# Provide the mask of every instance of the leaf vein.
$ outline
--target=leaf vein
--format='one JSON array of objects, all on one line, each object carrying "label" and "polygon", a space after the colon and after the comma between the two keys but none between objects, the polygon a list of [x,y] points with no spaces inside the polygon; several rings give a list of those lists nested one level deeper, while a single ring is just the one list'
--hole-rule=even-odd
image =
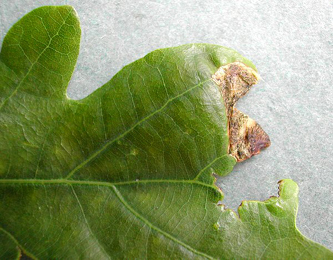
[{"label": "leaf vein", "polygon": [[33,62],[25,75],[20,81],[12,93],[6,98],[4,100],[0,106],[0,110],[1,110],[8,100],[14,96],[23,83],[30,73],[32,69],[38,62],[41,57],[44,53],[50,46],[53,39],[57,36],[58,36],[60,31],[63,25],[64,26],[66,22],[71,13],[69,10],[67,17],[59,28],[56,34],[50,38],[48,45],[44,48],[42,52],[40,53],[35,62]]},{"label": "leaf vein", "polygon": [[161,111],[171,103],[178,98],[184,95],[207,82],[212,80],[213,79],[208,79],[190,88],[176,96],[170,99],[162,106],[158,109],[154,111],[136,123],[131,127],[115,138],[105,143],[101,148],[97,150],[85,160],[74,168],[73,170],[69,172],[65,179],[67,179],[74,175],[75,173],[86,165],[104,151],[111,145],[115,142],[122,138],[135,129],[135,128],[143,123],[153,116]]},{"label": "leaf vein", "polygon": [[72,185],[71,184],[71,188],[75,198],[76,198],[78,204],[81,212],[83,216],[85,222],[91,235],[95,238],[100,247],[104,253],[105,254],[107,255],[107,258],[111,259],[109,255],[106,251],[104,247],[100,243],[98,239],[94,233],[91,229],[90,225],[87,219],[85,214],[81,203]]},{"label": "leaf vein", "polygon": [[17,245],[23,252],[31,258],[35,260],[39,259],[38,258],[24,248],[12,234],[6,230],[4,228],[0,227],[0,231],[1,231],[10,237]]},{"label": "leaf vein", "polygon": [[176,243],[184,247],[197,255],[210,259],[214,259],[214,258],[202,252],[195,249],[183,242],[179,240],[175,237],[168,233],[162,230],[158,227],[154,225],[142,216],[129,205],[123,197],[122,195],[117,188],[113,185],[112,187],[114,192],[119,200],[133,215],[146,224],[152,229],[163,235]]}]

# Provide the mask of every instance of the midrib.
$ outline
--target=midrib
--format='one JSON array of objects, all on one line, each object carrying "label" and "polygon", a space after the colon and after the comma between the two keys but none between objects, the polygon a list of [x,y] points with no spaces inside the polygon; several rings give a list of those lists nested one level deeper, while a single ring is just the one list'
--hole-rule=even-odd
[{"label": "midrib", "polygon": [[[104,186],[111,187],[119,201],[134,217],[148,225],[152,229],[153,229],[162,235],[197,255],[209,259],[214,259],[214,258],[194,248],[165,231],[156,226],[139,213],[133,208],[128,204],[122,195],[116,187],[117,186],[126,185],[130,185],[144,183],[175,183],[173,184],[181,183],[201,185],[216,190],[215,186],[192,180],[151,180],[133,181],[117,182],[113,183],[109,182],[83,181],[78,181],[63,179],[45,180],[47,179],[1,179],[0,184],[29,184],[34,185],[38,184],[45,185],[59,184],[70,185],[83,185]],[[17,241],[15,240],[17,243],[19,245]]]},{"label": "midrib", "polygon": [[0,179],[0,184],[27,184],[36,185],[34,184],[43,185],[57,185],[61,184],[66,185],[78,185],[101,186],[105,186],[109,187],[118,186],[131,185],[144,184],[157,183],[188,184],[192,184],[204,186],[216,190],[215,186],[198,181],[194,180],[178,180],[172,179],[168,180],[158,179],[147,180],[131,181],[113,182],[93,181],[78,180],[58,179]]}]

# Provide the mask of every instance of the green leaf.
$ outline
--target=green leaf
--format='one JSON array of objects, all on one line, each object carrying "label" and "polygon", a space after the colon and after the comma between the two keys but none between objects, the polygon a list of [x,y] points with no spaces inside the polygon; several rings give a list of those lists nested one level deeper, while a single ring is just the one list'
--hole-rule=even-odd
[{"label": "green leaf", "polygon": [[78,101],[67,99],[66,88],[71,77],[79,51],[80,27],[75,11],[68,6],[38,8],[26,15],[10,29],[3,42],[0,59],[0,259],[17,259],[22,252],[32,258],[45,259],[181,259],[278,258],[282,259],[333,258],[332,252],[302,236],[295,226],[298,186],[291,180],[280,181],[280,196],[271,198],[264,202],[243,202],[239,209],[239,216],[219,204],[224,195],[214,184],[213,174],[226,175],[231,171],[237,160],[229,154],[228,115],[219,84],[212,77],[220,67],[237,62],[256,69],[251,63],[234,51],[220,46],[205,44],[193,44],[158,50],[125,67],[106,84],[83,100]]}]

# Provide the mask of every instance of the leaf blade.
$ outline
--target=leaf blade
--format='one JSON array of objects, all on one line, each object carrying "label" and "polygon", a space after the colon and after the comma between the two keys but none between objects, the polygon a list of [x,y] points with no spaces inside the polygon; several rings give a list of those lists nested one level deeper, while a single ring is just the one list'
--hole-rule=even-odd
[{"label": "leaf blade", "polygon": [[[1,88],[0,129],[0,225],[6,248],[14,256],[18,247],[32,257],[42,259],[55,258],[92,259],[127,258],[206,258],[210,259],[241,258],[303,257],[307,258],[332,257],[332,252],[302,236],[295,226],[298,187],[293,181],[287,180],[280,183],[280,197],[261,202],[244,202],[239,211],[240,218],[233,212],[217,205],[224,195],[214,185],[213,172],[226,176],[237,162],[228,152],[228,132],[223,98],[211,76],[223,65],[238,61],[254,68],[253,64],[234,51],[221,46],[205,44],[191,44],[154,51],[143,58],[125,67],[105,85],[81,101],[68,100],[65,91],[77,58],[80,35],[79,23],[74,10],[70,6],[60,7],[43,7],[31,12],[15,25],[6,37],[0,56],[0,84]],[[71,47],[73,58],[64,63],[62,59],[56,60],[46,50],[50,49],[42,42],[55,38],[58,31]],[[26,56],[10,49],[18,40],[15,30],[20,27],[28,28],[29,35],[25,36],[21,48],[30,48]],[[58,15],[60,10],[67,11],[73,27],[61,26],[66,16]],[[49,68],[59,71],[64,78],[49,84],[55,77],[47,72]],[[45,64],[34,67],[45,56]],[[46,30],[37,30],[41,24],[47,26]],[[46,22],[39,23],[42,13]],[[0,250],[0,254],[5,255],[7,251]],[[55,47],[62,46],[56,41]],[[9,239],[9,234],[16,239]]]}]

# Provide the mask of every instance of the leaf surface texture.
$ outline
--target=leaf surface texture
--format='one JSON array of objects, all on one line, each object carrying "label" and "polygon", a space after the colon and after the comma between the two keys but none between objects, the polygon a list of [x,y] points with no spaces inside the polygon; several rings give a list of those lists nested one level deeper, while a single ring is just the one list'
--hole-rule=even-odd
[{"label": "leaf surface texture", "polygon": [[214,184],[213,173],[226,176],[237,162],[228,152],[228,129],[224,103],[217,85],[211,77],[221,66],[237,61],[255,69],[252,63],[231,49],[211,44],[192,44],[157,50],[125,67],[102,87],[84,99],[78,101],[67,99],[66,90],[78,57],[81,32],[76,12],[70,6],[48,7],[33,10],[14,25],[4,39],[0,59],[0,259],[16,259],[22,252],[34,259],[184,259],[279,258],[284,259],[303,258],[332,258],[332,253],[325,248],[303,237],[295,227],[298,187],[292,180],[285,180],[280,183],[280,195],[263,202],[243,202],[238,215],[217,204],[224,196]]}]

